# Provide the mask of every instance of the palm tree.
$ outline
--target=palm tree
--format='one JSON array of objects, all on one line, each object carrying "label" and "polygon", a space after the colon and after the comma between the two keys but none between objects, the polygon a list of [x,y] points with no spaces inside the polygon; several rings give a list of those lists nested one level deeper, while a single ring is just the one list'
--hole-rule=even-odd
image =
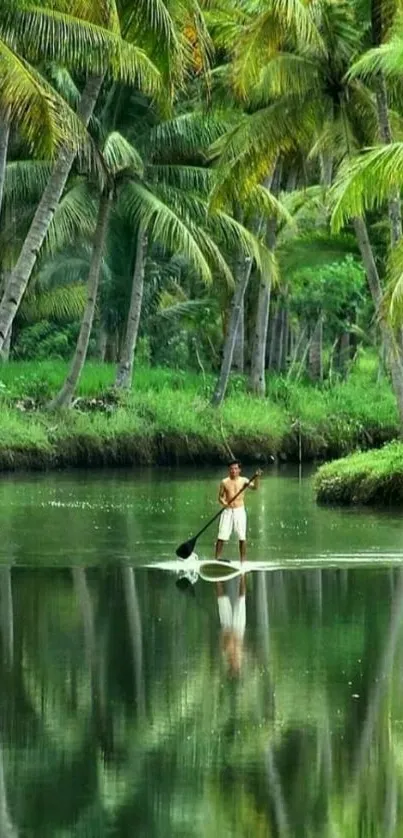
[{"label": "palm tree", "polygon": [[[118,78],[135,83],[140,83],[147,92],[155,92],[158,85],[159,74],[142,49],[123,41],[116,31],[119,27],[115,2],[109,0],[106,19],[101,8],[100,23],[110,27],[110,31],[102,26],[83,23],[84,34],[81,38],[81,20],[71,21],[63,14],[56,12],[49,13],[45,19],[49,26],[43,27],[43,12],[39,16],[39,23],[47,35],[43,51],[51,53],[52,58],[63,58],[61,45],[65,40],[64,35],[71,23],[73,43],[79,46],[77,63],[84,68],[89,66],[94,73],[88,79],[80,100],[77,113],[82,123],[86,128],[90,119],[102,85],[105,73],[109,68]],[[39,252],[65,186],[76,155],[76,149],[64,145],[57,160],[38,207],[29,232],[0,304],[0,351],[6,338],[25,291]],[[20,34],[25,45],[27,40],[23,29]],[[92,36],[92,41],[85,37],[87,29]]]},{"label": "palm tree", "polygon": [[51,409],[68,407],[71,402],[86,359],[89,341],[94,318],[103,258],[107,239],[109,218],[115,193],[115,186],[114,182],[118,175],[131,167],[134,171],[141,166],[141,161],[135,150],[116,131],[107,138],[102,153],[106,168],[110,177],[110,181],[104,189],[99,199],[98,214],[93,241],[92,257],[88,275],[87,288],[87,299],[76,347],[70,370],[60,391],[50,404]]}]

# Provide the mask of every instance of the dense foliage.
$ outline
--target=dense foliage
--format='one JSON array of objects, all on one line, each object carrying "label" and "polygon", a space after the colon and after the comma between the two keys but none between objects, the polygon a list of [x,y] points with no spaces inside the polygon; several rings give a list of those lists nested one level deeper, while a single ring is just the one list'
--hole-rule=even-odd
[{"label": "dense foliage", "polygon": [[0,237],[1,249],[0,350],[4,359],[73,359],[66,381],[49,406],[70,406],[87,356],[117,364],[115,386],[130,389],[134,363],[217,374],[217,385],[210,396],[215,407],[224,399],[231,373],[246,374],[250,391],[265,396],[267,375],[285,375],[288,380],[334,381],[349,374],[360,347],[375,347],[390,374],[400,416],[403,420],[403,373],[400,332],[403,267],[400,212],[402,107],[399,76],[403,53],[401,18],[391,4],[347,2],[236,1],[158,0],[49,1],[7,0],[0,11]]}]

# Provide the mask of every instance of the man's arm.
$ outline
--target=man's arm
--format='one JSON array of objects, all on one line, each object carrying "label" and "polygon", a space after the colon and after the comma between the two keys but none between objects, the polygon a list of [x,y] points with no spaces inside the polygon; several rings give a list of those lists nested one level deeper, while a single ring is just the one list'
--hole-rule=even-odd
[{"label": "man's arm", "polygon": [[226,490],[225,485],[223,480],[220,484],[218,497],[218,501],[223,507],[227,507],[227,501]]},{"label": "man's arm", "polygon": [[262,474],[262,471],[263,470],[259,469],[256,471],[256,475],[251,483],[250,482],[249,488],[252,490],[256,491],[259,489],[260,485],[260,478]]}]

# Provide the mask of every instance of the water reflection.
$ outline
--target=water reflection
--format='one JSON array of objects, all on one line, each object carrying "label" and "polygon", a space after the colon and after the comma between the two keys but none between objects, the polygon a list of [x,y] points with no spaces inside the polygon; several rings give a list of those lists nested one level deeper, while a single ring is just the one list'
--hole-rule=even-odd
[{"label": "water reflection", "polygon": [[234,677],[240,674],[243,658],[243,651],[246,622],[246,577],[243,573],[240,577],[227,582],[216,582],[216,588],[218,611],[221,628],[220,644],[229,674]]},{"label": "water reflection", "polygon": [[255,573],[224,583],[199,582],[191,588],[195,596],[182,596],[170,574],[122,567],[91,569],[78,565],[71,569],[43,570],[3,567],[0,574],[0,837],[93,836],[120,838],[135,834],[149,838],[230,836],[234,838],[273,836],[296,838],[390,838],[403,834],[402,688],[403,570],[322,570],[320,580],[316,571]]}]

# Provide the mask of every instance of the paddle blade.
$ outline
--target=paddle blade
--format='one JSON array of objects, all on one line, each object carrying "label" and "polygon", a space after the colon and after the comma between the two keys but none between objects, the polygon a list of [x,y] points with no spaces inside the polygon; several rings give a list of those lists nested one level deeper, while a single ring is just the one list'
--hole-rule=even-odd
[{"label": "paddle blade", "polygon": [[189,594],[190,596],[195,597],[195,592],[194,587],[191,581],[186,577],[182,577],[177,579],[175,583],[176,587],[181,591]]},{"label": "paddle blade", "polygon": [[176,554],[179,558],[184,559],[188,559],[193,552],[196,542],[196,538],[194,538],[180,545],[176,550]]}]

